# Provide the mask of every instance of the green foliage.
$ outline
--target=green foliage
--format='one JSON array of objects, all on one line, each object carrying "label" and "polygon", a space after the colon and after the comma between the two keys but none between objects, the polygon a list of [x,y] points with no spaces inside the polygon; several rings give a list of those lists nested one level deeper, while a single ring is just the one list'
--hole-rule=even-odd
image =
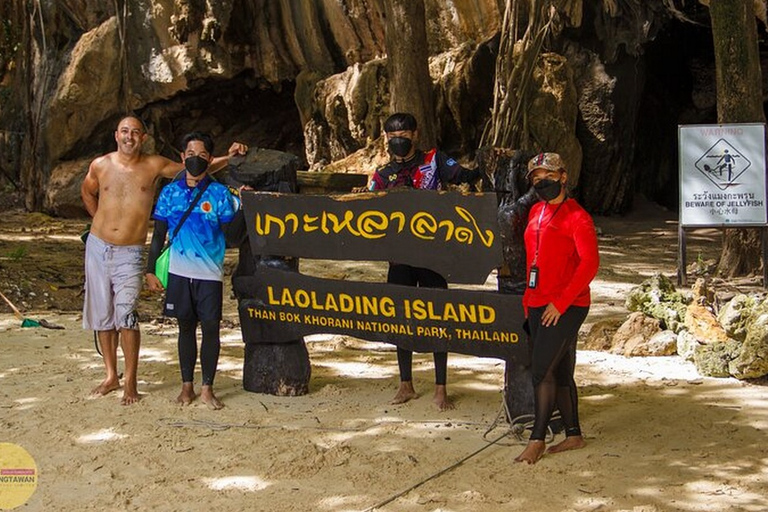
[{"label": "green foliage", "polygon": [[14,249],[8,252],[7,255],[8,258],[14,261],[20,261],[24,259],[27,255],[27,251],[26,247],[21,246]]}]

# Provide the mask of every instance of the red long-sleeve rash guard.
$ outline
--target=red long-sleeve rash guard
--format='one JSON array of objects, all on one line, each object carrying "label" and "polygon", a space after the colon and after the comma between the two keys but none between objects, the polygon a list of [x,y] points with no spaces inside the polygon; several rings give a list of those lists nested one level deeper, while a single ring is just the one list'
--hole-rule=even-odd
[{"label": "red long-sleeve rash guard", "polygon": [[559,205],[551,205],[542,200],[531,208],[524,237],[527,257],[527,274],[529,278],[531,269],[536,252],[538,230],[538,281],[535,289],[526,288],[523,299],[523,303],[526,313],[529,307],[543,307],[551,302],[562,315],[570,306],[589,306],[591,302],[589,284],[596,275],[599,265],[598,243],[593,221],[590,215],[573,199],[567,199]]}]

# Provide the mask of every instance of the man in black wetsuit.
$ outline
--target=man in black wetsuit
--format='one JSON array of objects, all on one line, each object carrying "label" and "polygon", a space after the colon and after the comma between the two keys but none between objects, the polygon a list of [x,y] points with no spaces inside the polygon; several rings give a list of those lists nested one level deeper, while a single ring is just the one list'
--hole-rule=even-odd
[{"label": "man in black wetsuit", "polygon": [[[454,160],[435,148],[425,151],[417,149],[418,135],[416,118],[408,113],[395,113],[385,121],[384,129],[391,158],[390,162],[376,171],[369,185],[369,190],[382,190],[394,188],[409,188],[433,190],[439,190],[446,184],[474,183],[481,176],[479,171],[465,169]],[[434,288],[447,288],[447,281],[439,274],[426,268],[417,267],[391,262],[388,273],[387,283]],[[412,351],[397,347],[397,354],[400,377],[400,388],[391,403],[395,404],[404,403],[417,397],[412,380]],[[434,358],[436,383],[434,401],[440,410],[452,409],[454,405],[448,398],[446,386],[447,376],[447,352],[434,352]]]}]

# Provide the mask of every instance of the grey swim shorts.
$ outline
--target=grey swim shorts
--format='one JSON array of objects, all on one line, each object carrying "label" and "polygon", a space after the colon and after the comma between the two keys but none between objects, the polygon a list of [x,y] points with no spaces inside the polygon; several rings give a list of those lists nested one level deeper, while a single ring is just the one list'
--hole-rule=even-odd
[{"label": "grey swim shorts", "polygon": [[144,269],[144,246],[116,246],[105,242],[91,233],[86,242],[85,261],[85,296],[83,312],[83,329],[102,331],[117,329],[139,329],[136,309],[143,282]]}]

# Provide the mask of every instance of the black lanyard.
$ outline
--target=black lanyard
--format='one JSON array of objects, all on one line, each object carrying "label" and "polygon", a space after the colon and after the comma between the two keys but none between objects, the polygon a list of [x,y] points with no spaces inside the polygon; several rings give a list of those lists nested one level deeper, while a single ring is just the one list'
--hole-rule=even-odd
[{"label": "black lanyard", "polygon": [[183,224],[187,219],[212,181],[209,177],[200,190],[195,187],[192,192],[194,194],[194,190],[198,190],[198,193],[188,207],[183,215],[180,220],[169,239],[168,244],[170,245],[177,235]]},{"label": "black lanyard", "polygon": [[[548,203],[545,202],[544,207],[543,207],[539,216],[538,221],[536,232],[536,246],[535,255],[533,260],[532,265],[536,265],[538,260],[540,241],[540,237],[542,229],[541,223],[542,223],[544,213],[545,213]],[[568,199],[564,199],[557,207],[545,226],[543,227],[545,228],[550,225],[555,216],[558,212],[560,208],[565,202]]]}]

